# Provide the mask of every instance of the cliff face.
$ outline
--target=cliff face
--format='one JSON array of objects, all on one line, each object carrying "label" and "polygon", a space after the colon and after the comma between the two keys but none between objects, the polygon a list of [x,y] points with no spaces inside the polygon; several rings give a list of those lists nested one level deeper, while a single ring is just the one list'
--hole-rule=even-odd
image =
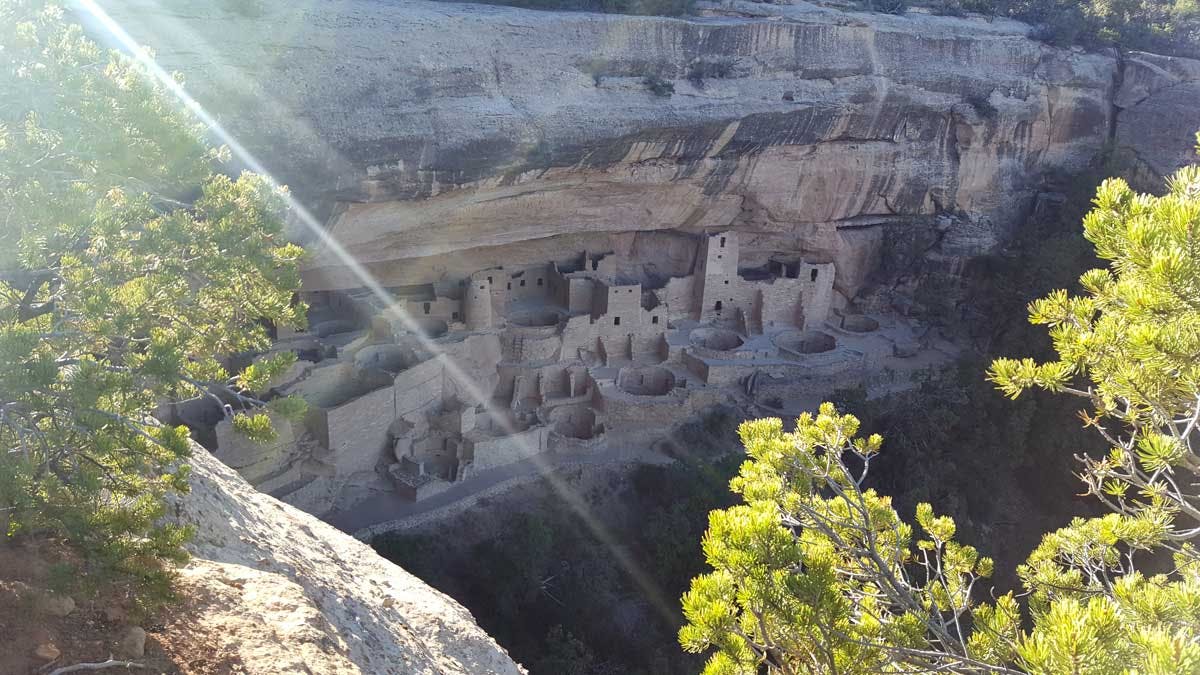
[{"label": "cliff face", "polygon": [[309,515],[256,491],[232,470],[196,446],[192,460],[191,492],[179,499],[175,512],[179,521],[195,526],[197,534],[189,546],[194,558],[181,573],[194,629],[220,638],[219,644],[208,645],[215,660],[227,659],[241,664],[242,672],[266,675],[280,673],[408,673],[449,674],[503,673],[515,675],[523,672],[459,604],[377,555],[368,546]]},{"label": "cliff face", "polygon": [[[901,239],[924,232],[920,253],[951,260],[989,249],[1029,212],[1050,175],[1080,169],[1109,146],[1134,155],[1148,178],[1164,175],[1191,158],[1192,134],[1200,124],[1200,63],[1145,54],[1100,54],[1052,48],[1028,38],[1029,27],[1009,21],[839,12],[807,4],[700,3],[705,16],[685,19],[545,12],[417,0],[258,1],[102,0],[102,4],[135,39],[153,48],[162,66],[183,74],[189,92],[303,201],[328,218],[333,236],[386,287],[461,280],[486,267],[544,264],[583,252],[616,252],[646,280],[691,274],[701,231],[737,232],[744,267],[764,266],[771,255],[812,264],[835,263],[834,306],[855,298]],[[192,493],[180,503],[180,518],[197,526],[196,557],[183,576],[204,604],[195,612],[258,672],[519,672],[519,667],[453,602],[329,526],[255,491],[232,471],[198,449]],[[309,262],[304,282],[309,291],[362,286],[342,262],[326,250]]]},{"label": "cliff face", "polygon": [[1116,121],[1113,134],[1117,145],[1135,154],[1143,169],[1153,177],[1166,176],[1183,164],[1196,161],[1191,149],[1195,143],[1195,134],[1200,127],[1200,62],[1145,53],[1132,53],[1121,60],[1120,83],[1113,98]]},{"label": "cliff face", "polygon": [[[113,15],[139,40],[153,46],[165,67],[183,72],[190,91],[302,198],[325,213],[337,205],[331,231],[386,285],[422,283],[492,265],[544,261],[569,250],[635,250],[660,245],[645,232],[736,228],[746,233],[744,251],[798,250],[838,262],[840,293],[852,297],[875,265],[889,232],[917,225],[938,233],[940,255],[957,256],[986,249],[1027,212],[1046,172],[1078,169],[1110,142],[1131,147],[1149,168],[1161,174],[1188,159],[1200,93],[1196,63],[1145,55],[1095,54],[1052,48],[1028,38],[1027,25],[999,20],[847,13],[800,4],[701,3],[707,17],[690,19],[541,12],[465,4],[355,0],[333,3],[270,3],[237,13],[238,3],[196,4],[123,0],[110,2]],[[311,289],[361,286],[332,256],[314,260],[304,280]]]}]

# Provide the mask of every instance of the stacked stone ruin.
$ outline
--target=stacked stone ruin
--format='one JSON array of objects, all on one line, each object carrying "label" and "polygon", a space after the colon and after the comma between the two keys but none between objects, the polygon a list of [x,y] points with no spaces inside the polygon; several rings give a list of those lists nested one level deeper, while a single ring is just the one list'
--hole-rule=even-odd
[{"label": "stacked stone ruin", "polygon": [[672,424],[711,406],[737,400],[755,402],[756,388],[767,390],[868,368],[873,360],[864,337],[881,326],[873,317],[831,311],[835,274],[834,263],[808,260],[801,254],[772,256],[766,266],[741,271],[738,232],[724,231],[698,238],[693,274],[665,279],[639,278],[628,271],[637,268],[619,254],[582,251],[567,260],[516,268],[495,267],[476,271],[467,278],[392,289],[382,298],[365,290],[307,292],[312,327],[303,334],[280,336],[275,349],[295,352],[301,360],[269,393],[300,396],[310,403],[309,415],[300,423],[277,422],[285,431],[271,444],[257,446],[231,432],[229,419],[216,424],[216,453],[269,492],[317,513],[346,508],[373,491],[390,490],[412,500],[424,499],[470,477],[544,453],[603,452],[607,444],[651,444]]}]

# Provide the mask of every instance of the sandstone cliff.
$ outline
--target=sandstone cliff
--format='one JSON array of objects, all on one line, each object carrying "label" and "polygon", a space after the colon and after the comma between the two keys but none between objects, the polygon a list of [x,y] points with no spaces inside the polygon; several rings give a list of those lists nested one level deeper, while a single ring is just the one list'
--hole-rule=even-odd
[{"label": "sandstone cliff", "polygon": [[[684,19],[528,11],[502,7],[406,0],[344,0],[312,3],[158,0],[102,0],[102,4],[135,39],[152,47],[164,67],[181,72],[191,93],[280,180],[324,217],[334,236],[386,287],[456,281],[487,267],[542,264],[582,252],[617,252],[658,279],[690,273],[702,231],[737,231],[747,268],[782,252],[815,264],[836,263],[835,305],[855,299],[892,250],[914,232],[926,233],[923,254],[952,260],[992,248],[1031,210],[1049,175],[1081,169],[1109,146],[1134,155],[1147,175],[1163,175],[1189,159],[1200,100],[1200,63],[1145,54],[1091,53],[1053,48],[1029,38],[1030,27],[1012,21],[835,11],[804,3],[700,2],[703,16]],[[203,603],[195,618],[231,637],[224,648],[242,651],[252,672],[520,672],[461,607],[329,526],[257,492],[201,450],[197,452],[193,493],[181,502],[180,518],[197,525],[196,557],[183,576]],[[304,278],[307,291],[362,286],[341,261],[324,251],[311,260]]]},{"label": "sandstone cliff", "polygon": [[[923,227],[939,241],[935,254],[954,257],[986,250],[1029,210],[1046,174],[1078,169],[1110,143],[1130,149],[1154,172],[1165,173],[1189,158],[1200,93],[1199,65],[1182,59],[1056,49],[1029,38],[1030,27],[1013,21],[833,11],[804,3],[701,2],[702,17],[683,19],[531,11],[469,4],[356,0],[333,3],[202,3],[112,0],[111,12],[136,38],[154,47],[164,66],[182,72],[195,96],[307,202],[335,215],[331,231],[386,285],[424,283],[493,265],[541,262],[567,251],[663,249],[672,234],[720,228],[743,230],[746,253],[792,250],[838,262],[838,291],[847,299],[859,290],[896,234]],[[305,275],[309,289],[361,286],[334,257],[318,257]]]},{"label": "sandstone cliff", "polygon": [[211,645],[214,658],[234,659],[250,674],[303,673],[524,673],[474,621],[465,608],[379,556],[366,545],[311,516],[254,490],[237,474],[197,446],[192,460],[191,493],[180,498],[175,509],[179,521],[195,525],[196,535],[189,547],[195,557],[181,573],[196,631],[222,637],[221,644]]}]

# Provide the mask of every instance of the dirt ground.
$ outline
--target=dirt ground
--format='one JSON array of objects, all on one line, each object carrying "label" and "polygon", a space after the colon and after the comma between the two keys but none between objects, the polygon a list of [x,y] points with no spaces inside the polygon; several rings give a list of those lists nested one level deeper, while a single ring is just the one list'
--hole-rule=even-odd
[{"label": "dirt ground", "polygon": [[0,543],[0,645],[0,675],[47,675],[59,668],[81,663],[96,663],[111,659],[132,661],[143,667],[135,669],[112,667],[96,672],[109,673],[132,672],[146,674],[157,673],[209,675],[234,675],[245,672],[238,658],[220,653],[218,636],[205,635],[188,617],[194,616],[196,599],[185,597],[156,616],[137,622],[147,633],[143,655],[135,658],[122,652],[121,641],[134,624],[128,614],[128,598],[117,588],[103,589],[95,598],[73,597],[75,609],[65,616],[57,616],[39,601],[53,585],[52,571],[57,564],[73,562],[73,555],[64,545],[44,539],[25,539]]}]

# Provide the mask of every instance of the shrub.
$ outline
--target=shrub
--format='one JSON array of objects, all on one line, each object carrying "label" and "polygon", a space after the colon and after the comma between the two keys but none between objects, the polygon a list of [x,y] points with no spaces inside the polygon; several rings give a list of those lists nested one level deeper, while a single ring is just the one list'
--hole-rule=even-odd
[{"label": "shrub", "polygon": [[697,59],[688,66],[686,77],[697,88],[702,87],[705,79],[724,79],[733,76],[733,60],[725,59],[712,60],[704,59]]},{"label": "shrub", "polygon": [[[1107,446],[1106,451],[1078,455],[1080,480],[1109,514],[1078,519],[1046,535],[1017,571],[1026,594],[987,595],[977,590],[995,571],[993,560],[957,540],[958,524],[923,501],[915,506],[915,526],[902,518],[890,498],[867,486],[866,479],[884,444],[880,434],[861,435],[859,420],[824,402],[817,414],[803,413],[790,434],[776,418],[745,423],[738,429],[750,458],[730,485],[745,503],[713,513],[702,546],[713,571],[696,578],[682,602],[688,623],[680,632],[681,643],[692,652],[715,651],[705,673],[875,672],[1184,673],[1200,668],[1200,517],[1198,423],[1200,412],[1200,250],[1193,242],[1200,202],[1200,166],[1178,170],[1162,197],[1135,193],[1122,179],[1106,180],[1096,192],[1095,207],[1084,219],[1084,234],[1109,267],[1087,271],[1079,278],[1080,294],[1057,289],[1027,307],[1030,323],[1046,326],[1054,354],[1048,359],[996,359],[987,377],[1002,392],[1014,399],[1031,389],[1076,396],[1091,408],[1078,416]],[[955,406],[935,418],[926,405],[914,413],[928,428],[915,436],[951,435],[935,445],[971,454],[979,447],[954,445],[965,435],[953,432]],[[1045,457],[1028,458],[1031,482],[1048,467]],[[987,415],[967,420],[972,425],[986,425]],[[955,462],[953,454],[932,464]]]},{"label": "shrub", "polygon": [[0,111],[0,269],[0,512],[7,512],[7,535],[38,534],[61,537],[81,551],[86,573],[135,581],[162,594],[170,577],[168,563],[182,560],[186,530],[163,523],[165,493],[187,489],[189,441],[187,429],[157,425],[151,414],[162,402],[211,395],[237,412],[236,425],[262,437],[271,434],[254,393],[291,362],[283,357],[261,361],[237,373],[227,372],[218,356],[266,348],[269,323],[301,325],[304,306],[292,305],[300,248],[282,242],[282,196],[265,178],[248,173],[234,179],[215,170],[227,151],[207,145],[204,132],[135,64],[92,43],[54,7],[35,0],[0,0],[0,89],[5,95]]},{"label": "shrub", "polygon": [[656,96],[665,97],[671,97],[674,93],[674,84],[656,74],[652,74],[643,78],[643,83],[650,92]]},{"label": "shrub", "polygon": [[937,0],[927,5],[935,13],[954,15],[970,12],[1014,18],[1035,26],[1032,37],[1056,46],[1080,45],[1089,48],[1113,46],[1125,49],[1148,51],[1177,56],[1200,56],[1200,6],[1192,0],[1085,0],[1081,3],[1074,0]]}]

